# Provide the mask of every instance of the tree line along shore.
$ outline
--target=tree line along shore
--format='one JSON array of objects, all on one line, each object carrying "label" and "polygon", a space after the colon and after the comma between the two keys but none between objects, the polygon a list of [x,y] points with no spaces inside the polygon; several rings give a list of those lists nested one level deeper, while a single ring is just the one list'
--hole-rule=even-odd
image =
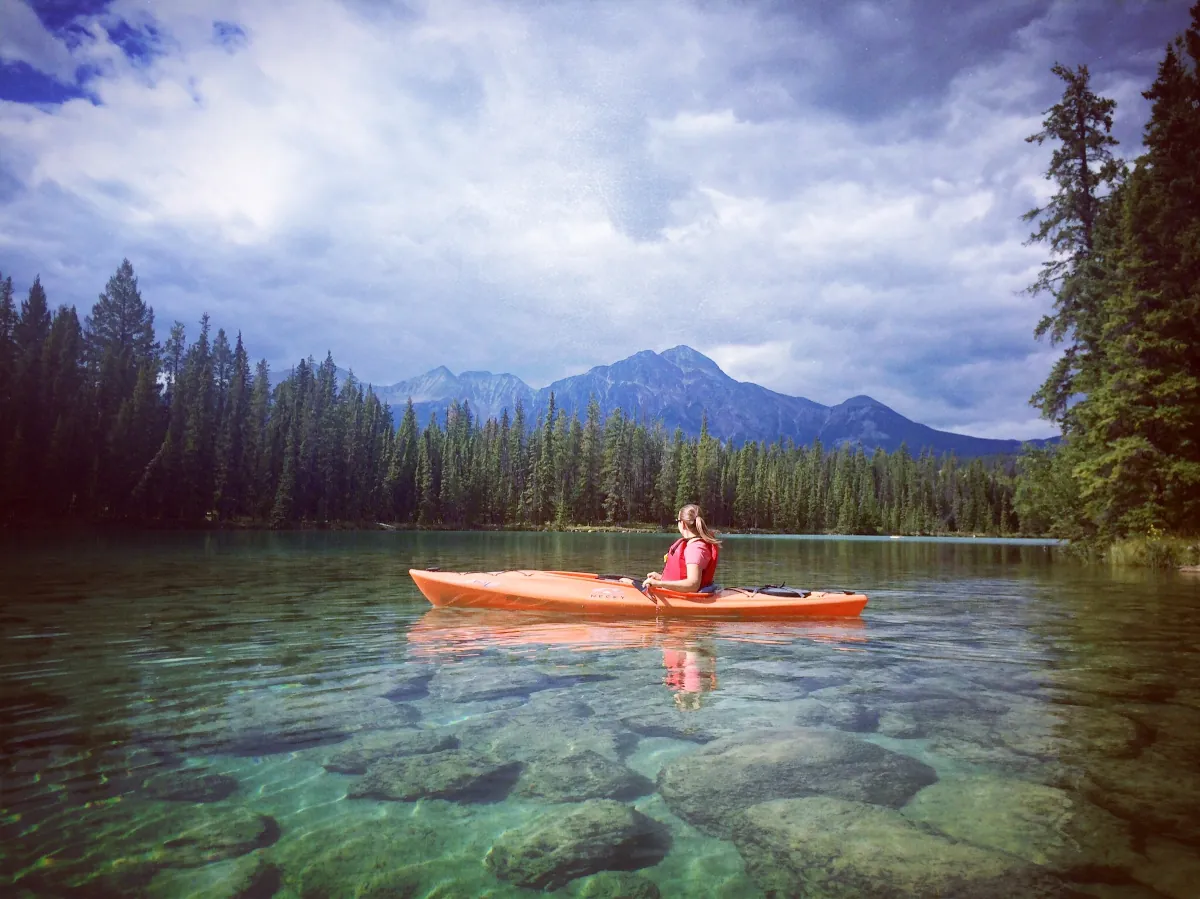
[{"label": "tree line along shore", "polygon": [[206,315],[193,341],[178,322],[161,348],[154,340],[153,310],[141,297],[133,267],[126,259],[82,323],[72,306],[51,310],[42,284],[36,280],[17,311],[10,279],[0,281],[0,372],[9,388],[0,394],[0,441],[6,473],[0,492],[8,523],[100,520],[155,526],[207,525],[290,527],[342,522],[445,528],[627,527],[636,522],[667,524],[682,503],[698,500],[717,527],[823,533],[1019,533],[1020,521],[1013,509],[1014,460],[969,461],[878,451],[869,456],[857,448],[721,442],[704,430],[695,439],[590,403],[584,421],[552,405],[537,421],[527,422],[523,408],[481,422],[466,405],[452,404],[444,418],[419,423],[410,401],[395,422],[392,411],[352,376],[339,384],[334,360],[303,360],[274,385],[265,360],[252,369],[240,333],[232,345],[223,329],[213,334]]}]

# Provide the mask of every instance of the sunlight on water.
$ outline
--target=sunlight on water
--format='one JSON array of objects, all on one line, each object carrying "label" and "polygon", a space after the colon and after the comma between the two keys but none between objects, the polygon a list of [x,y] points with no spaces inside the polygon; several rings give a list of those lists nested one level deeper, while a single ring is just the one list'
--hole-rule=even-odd
[{"label": "sunlight on water", "polygon": [[602,620],[429,607],[406,574],[409,566],[488,570],[510,567],[645,572],[668,540],[644,534],[225,534],[19,540],[0,548],[3,653],[0,659],[0,882],[4,895],[197,897],[500,896],[1076,896],[1193,898],[1200,879],[1200,660],[1200,578],[1076,568],[1038,544],[730,538],[722,555],[722,583],[860,589],[872,598],[862,619],[783,622]]}]

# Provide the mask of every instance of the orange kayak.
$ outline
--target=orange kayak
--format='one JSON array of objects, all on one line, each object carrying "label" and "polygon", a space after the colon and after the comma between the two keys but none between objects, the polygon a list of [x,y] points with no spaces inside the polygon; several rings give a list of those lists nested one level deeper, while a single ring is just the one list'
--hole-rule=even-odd
[{"label": "orange kayak", "polygon": [[569,612],[622,617],[657,617],[661,616],[735,618],[847,617],[860,615],[868,600],[867,596],[846,591],[830,592],[752,588],[725,588],[713,593],[680,593],[651,587],[647,592],[609,577],[577,572],[526,570],[487,572],[452,572],[412,569],[409,573],[420,590],[435,607],[465,607],[546,612]]}]

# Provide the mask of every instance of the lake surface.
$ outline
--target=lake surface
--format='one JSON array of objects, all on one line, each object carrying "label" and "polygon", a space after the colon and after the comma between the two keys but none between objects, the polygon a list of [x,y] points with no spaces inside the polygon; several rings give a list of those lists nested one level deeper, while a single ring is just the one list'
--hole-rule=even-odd
[{"label": "lake surface", "polygon": [[19,538],[0,545],[0,844],[0,891],[6,896],[380,897],[571,896],[1009,896],[1196,897],[1200,876],[1200,577],[1077,567],[1040,543],[730,537],[722,553],[721,583],[858,589],[871,597],[862,619],[795,623],[612,621],[432,610],[407,577],[409,567],[492,570],[521,567],[644,573],[657,565],[670,535],[362,532]]}]

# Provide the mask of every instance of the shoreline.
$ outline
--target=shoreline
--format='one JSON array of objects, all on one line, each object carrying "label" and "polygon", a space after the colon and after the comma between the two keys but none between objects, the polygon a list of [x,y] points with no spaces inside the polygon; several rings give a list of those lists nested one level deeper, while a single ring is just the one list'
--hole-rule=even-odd
[{"label": "shoreline", "polygon": [[[219,532],[224,531],[252,531],[301,532],[320,531],[463,532],[611,533],[630,534],[674,534],[672,527],[649,522],[638,522],[624,525],[600,524],[533,525],[529,524],[424,525],[408,522],[388,522],[373,520],[350,521],[342,520],[316,521],[300,520],[277,525],[266,520],[250,519],[183,521],[139,521],[124,519],[71,520],[52,521],[0,522],[0,536],[8,534],[103,533],[145,533],[183,531]],[[881,539],[1032,540],[1042,541],[1056,539],[1043,535],[1015,534],[922,533],[878,534],[798,533],[780,529],[726,527],[717,529],[718,535],[743,536],[783,536],[835,538],[867,537]]]}]

